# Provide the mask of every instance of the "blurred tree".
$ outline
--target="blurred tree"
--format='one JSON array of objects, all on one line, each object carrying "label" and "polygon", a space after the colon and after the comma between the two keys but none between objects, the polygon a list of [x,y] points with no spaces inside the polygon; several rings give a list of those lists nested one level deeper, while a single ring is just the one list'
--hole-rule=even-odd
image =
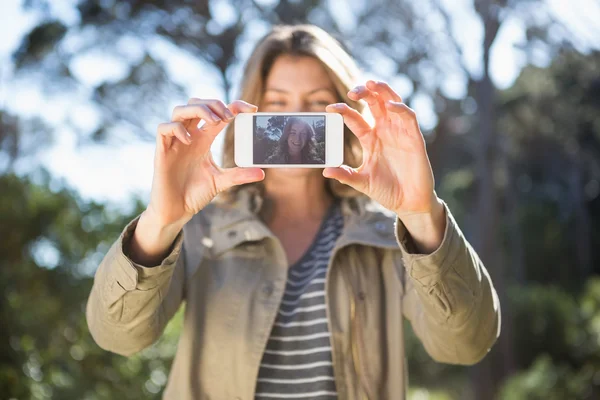
[{"label": "blurred tree", "polygon": [[[154,117],[164,115],[170,100],[185,101],[189,96],[202,97],[201,93],[188,94],[185,89],[167,70],[167,64],[157,46],[174,48],[204,62],[207,67],[216,71],[221,80],[212,85],[223,87],[226,102],[240,77],[239,62],[240,45],[255,31],[265,30],[258,21],[263,20],[272,23],[290,23],[307,21],[312,10],[319,4],[320,0],[280,1],[268,6],[253,0],[173,1],[135,0],[126,2],[82,0],[77,5],[78,21],[67,26],[50,13],[23,38],[20,48],[13,55],[16,71],[23,76],[38,76],[40,87],[51,93],[78,86],[78,76],[73,74],[73,65],[78,58],[98,54],[117,57],[127,72],[123,78],[102,81],[91,88],[91,99],[100,110],[100,120],[90,138],[97,141],[112,140],[123,135],[111,135],[117,127],[124,128],[137,138],[154,141]],[[26,8],[49,10],[48,0],[32,0],[25,3]]]},{"label": "blurred tree", "polygon": [[[503,304],[507,304],[505,277],[509,272],[521,282],[529,280],[571,281],[572,263],[582,267],[578,275],[582,280],[593,265],[599,265],[597,253],[585,239],[590,231],[598,243],[598,179],[592,178],[595,166],[586,157],[592,157],[589,135],[578,136],[575,154],[562,149],[571,142],[566,136],[563,142],[552,136],[537,140],[519,138],[520,132],[535,132],[536,124],[561,114],[557,132],[597,132],[597,122],[590,115],[597,106],[596,89],[578,93],[576,86],[589,84],[595,68],[575,63],[551,79],[563,80],[576,97],[560,97],[559,92],[545,91],[543,112],[528,104],[538,104],[535,96],[507,95],[512,101],[497,93],[490,76],[490,55],[503,24],[517,20],[525,27],[527,39],[523,49],[527,63],[534,62],[541,50],[551,60],[571,39],[568,30],[553,20],[542,0],[474,0],[472,10],[483,30],[478,66],[468,65],[464,43],[457,39],[462,28],[452,14],[454,6],[440,0],[421,1],[375,0],[365,2],[302,0],[261,1],[257,0],[166,1],[160,0],[131,0],[126,2],[81,0],[70,23],[51,14],[48,0],[27,0],[24,6],[44,11],[45,18],[25,36],[13,59],[19,76],[37,80],[39,86],[50,92],[63,92],[83,86],[73,67],[75,60],[90,54],[112,55],[126,65],[124,78],[106,79],[87,88],[95,105],[100,107],[100,119],[90,138],[97,141],[124,137],[118,126],[135,136],[154,141],[154,117],[167,114],[167,103],[173,98],[182,103],[189,94],[175,78],[157,48],[177,48],[213,67],[227,96],[231,95],[240,76],[239,61],[245,57],[246,43],[274,23],[313,22],[349,42],[349,48],[367,70],[406,88],[405,101],[410,105],[427,102],[435,109],[434,123],[424,128],[438,185],[493,276]],[[476,398],[492,398],[496,387],[515,367],[510,308],[503,307],[503,340],[480,366],[475,367]],[[410,357],[410,366],[416,382],[429,387],[453,386],[463,369],[436,367],[416,350]],[[14,149],[14,143],[25,143],[16,124],[5,115],[6,132],[0,136],[1,149]],[[535,70],[529,78],[519,80],[519,89],[530,94],[526,86],[541,71]],[[447,90],[448,81],[464,88],[459,98]],[[566,110],[576,113],[585,124],[575,125]],[[520,113],[527,109],[528,125],[521,126]],[[588,72],[577,77],[569,75],[576,67]],[[500,126],[495,111],[499,103],[503,105]],[[468,397],[464,389],[455,389],[457,399]],[[505,239],[510,250],[507,258],[503,253]],[[553,167],[562,178],[538,178],[555,174]],[[540,236],[538,226],[547,228]],[[579,103],[565,104],[575,98]]]},{"label": "blurred tree", "polygon": [[283,129],[287,120],[287,117],[283,116],[273,116],[268,119],[267,124],[267,130],[275,128],[279,130],[283,131]]},{"label": "blurred tree", "polygon": [[524,275],[525,280],[559,283],[573,290],[579,290],[587,277],[593,272],[600,273],[600,248],[591,244],[600,242],[600,235],[597,217],[600,213],[600,75],[600,52],[595,51],[585,56],[571,49],[560,52],[548,68],[527,67],[512,87],[502,93],[500,128],[506,135],[506,149],[510,171],[511,186],[521,212],[525,263],[528,267]]},{"label": "blurred tree", "polygon": [[325,121],[323,120],[318,120],[313,124],[313,128],[315,131],[315,139],[318,143],[324,141],[326,132],[325,131]]},{"label": "blurred tree", "polygon": [[582,295],[572,295],[554,286],[545,286],[535,285],[529,288],[517,287],[511,291],[511,306],[515,308],[515,313],[519,328],[518,354],[523,370],[509,379],[502,389],[499,398],[509,400],[524,400],[567,399],[590,400],[600,397],[600,313],[600,279],[596,277],[587,282]]},{"label": "blurred tree", "polygon": [[[531,368],[511,379],[502,392],[502,398],[563,398],[592,399],[598,396],[598,378],[591,371],[598,370],[599,349],[594,325],[600,311],[595,299],[598,281],[590,281],[579,305],[572,299],[578,297],[591,274],[599,272],[600,248],[591,244],[600,242],[600,106],[600,53],[595,50],[585,56],[569,48],[556,53],[553,63],[546,68],[530,66],[524,69],[512,87],[500,93],[498,130],[503,133],[503,149],[507,171],[503,197],[505,208],[514,208],[515,218],[503,223],[510,249],[512,232],[519,232],[518,254],[523,270],[510,270],[517,277],[507,303],[515,313],[515,360],[519,369]],[[562,291],[552,286],[523,286],[529,282],[562,286]]]},{"label": "blurred tree", "polygon": [[159,398],[158,394],[165,384],[177,340],[182,318],[179,314],[168,327],[166,333],[158,343],[136,356],[128,359],[102,350],[93,341],[88,331],[85,319],[85,305],[92,283],[91,274],[125,224],[142,210],[143,205],[138,201],[129,214],[100,204],[82,202],[76,193],[68,189],[57,189],[57,183],[43,170],[38,170],[31,179],[20,178],[12,174],[0,175],[0,222],[0,292],[2,296],[0,303],[0,389],[1,398],[38,399],[138,399],[143,392],[145,398]]},{"label": "blurred tree", "polygon": [[0,107],[0,174],[7,173],[15,170],[15,161],[26,159],[33,155],[44,145],[50,145],[52,141],[51,129],[38,118],[24,119],[7,112]]},{"label": "blurred tree", "polygon": [[52,178],[44,168],[30,169],[29,177],[15,176],[16,165],[30,162],[40,149],[52,142],[51,130],[38,119],[23,120],[0,109],[0,238],[0,327],[0,397],[26,399],[138,399],[143,392],[145,398],[157,398],[165,384],[182,322],[181,312],[174,318],[157,344],[130,359],[103,351],[95,344],[88,331],[85,319],[85,306],[92,282],[92,275],[100,261],[125,224],[145,207],[139,199],[134,201],[129,212],[93,202],[85,202],[62,182]]}]

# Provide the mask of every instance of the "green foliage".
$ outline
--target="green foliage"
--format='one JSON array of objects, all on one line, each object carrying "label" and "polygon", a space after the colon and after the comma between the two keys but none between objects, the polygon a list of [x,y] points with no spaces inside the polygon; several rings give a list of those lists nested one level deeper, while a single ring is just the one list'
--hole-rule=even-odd
[{"label": "green foliage", "polygon": [[508,380],[502,390],[500,398],[508,400],[533,399],[547,400],[578,399],[596,399],[600,394],[600,339],[600,278],[592,278],[587,283],[585,292],[577,298],[560,289],[553,287],[534,286],[530,288],[514,288],[511,292],[511,304],[516,314],[515,323],[518,327],[517,342],[517,354],[523,367],[528,367]]},{"label": "green foliage", "polygon": [[553,286],[534,285],[530,287],[513,287],[509,292],[509,298],[514,324],[517,328],[517,333],[515,339],[516,355],[519,365],[528,368],[538,355],[546,353],[556,360],[575,361],[572,350],[577,342],[581,340],[580,336],[583,322],[577,311],[576,301],[565,291]]},{"label": "green foliage", "polygon": [[60,21],[46,21],[33,29],[24,39],[20,47],[15,53],[13,58],[17,67],[21,68],[39,61],[55,50],[56,45],[61,41],[67,32],[67,28]]},{"label": "green foliage", "polygon": [[38,174],[40,184],[11,175],[0,176],[1,193],[0,200],[0,266],[0,324],[3,328],[0,332],[0,391],[2,398],[37,399],[138,399],[143,392],[145,398],[157,398],[166,381],[182,320],[181,312],[172,322],[160,342],[130,359],[106,352],[98,347],[89,334],[85,319],[85,306],[92,282],[90,275],[126,223],[141,211],[141,202],[137,203],[132,211],[124,213],[96,203],[87,203],[80,200],[74,191],[63,188],[56,190],[47,175],[42,172]]},{"label": "green foliage", "polygon": [[468,385],[467,367],[445,364],[435,362],[428,354],[420,341],[415,334],[409,322],[405,321],[404,327],[406,356],[408,364],[410,386],[414,389],[410,394],[409,398],[420,399],[465,399],[469,390]]},{"label": "green foliage", "polygon": [[[553,400],[576,399],[594,399],[598,397],[593,397],[594,389],[592,388],[593,382],[599,380],[596,376],[597,371],[590,367],[575,370],[567,364],[555,364],[548,355],[539,356],[531,368],[508,380],[500,395],[500,399],[513,400]],[[599,393],[596,384],[595,394]]]},{"label": "green foliage", "polygon": [[449,394],[448,392],[439,390],[433,390],[426,388],[411,388],[408,392],[408,400],[452,400],[454,397]]},{"label": "green foliage", "polygon": [[473,189],[475,178],[476,178],[474,172],[468,168],[458,168],[448,173],[447,173],[439,186],[439,191],[441,196],[447,203],[453,214],[458,221],[464,221],[467,217],[468,212],[465,208],[465,204],[467,204],[469,199],[473,194]]},{"label": "green foliage", "polygon": [[592,245],[600,241],[600,134],[600,52],[594,51],[583,55],[572,50],[562,50],[548,68],[526,67],[513,86],[500,94],[500,116],[498,125],[504,135],[509,184],[506,190],[510,192],[519,226],[527,269],[523,275],[527,280],[565,285],[572,290],[578,290],[590,272],[600,273],[600,247]]}]

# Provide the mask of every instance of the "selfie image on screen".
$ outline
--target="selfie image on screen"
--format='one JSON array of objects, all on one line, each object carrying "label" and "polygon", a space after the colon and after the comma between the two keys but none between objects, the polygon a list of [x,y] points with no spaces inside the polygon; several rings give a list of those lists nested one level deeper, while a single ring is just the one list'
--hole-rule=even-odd
[{"label": "selfie image on screen", "polygon": [[307,116],[266,115],[262,116],[254,116],[253,127],[253,160],[255,164],[325,164],[325,135],[326,129],[325,116]]}]

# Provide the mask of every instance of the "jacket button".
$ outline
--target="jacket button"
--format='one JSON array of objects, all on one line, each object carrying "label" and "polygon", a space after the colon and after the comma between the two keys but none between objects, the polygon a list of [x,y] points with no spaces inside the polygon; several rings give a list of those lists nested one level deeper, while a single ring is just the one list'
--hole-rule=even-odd
[{"label": "jacket button", "polygon": [[272,282],[267,282],[263,287],[262,292],[268,297],[270,297],[272,295],[274,288],[274,286]]},{"label": "jacket button", "polygon": [[238,233],[234,230],[232,230],[228,232],[227,235],[228,237],[232,238],[236,236],[237,234]]},{"label": "jacket button", "polygon": [[387,231],[387,224],[383,222],[379,221],[380,222],[376,222],[375,227],[375,229],[379,232],[383,232]]}]

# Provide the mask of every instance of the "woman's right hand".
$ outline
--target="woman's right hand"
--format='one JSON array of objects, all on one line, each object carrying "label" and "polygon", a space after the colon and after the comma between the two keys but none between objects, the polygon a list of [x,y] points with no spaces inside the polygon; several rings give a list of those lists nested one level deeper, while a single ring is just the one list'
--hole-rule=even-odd
[{"label": "woman's right hand", "polygon": [[[233,186],[263,180],[265,171],[259,168],[242,168],[238,167],[225,169],[218,166],[214,161],[210,151],[210,147],[218,133],[241,112],[257,112],[257,107],[240,100],[235,101],[228,106],[218,100],[210,100],[191,98],[186,105],[174,107],[171,122],[160,124],[157,130],[157,141],[154,164],[154,172],[150,200],[146,212],[153,222],[163,226],[176,226],[181,227],[203,208],[219,193]],[[198,129],[198,124],[203,120],[205,124]]]}]

